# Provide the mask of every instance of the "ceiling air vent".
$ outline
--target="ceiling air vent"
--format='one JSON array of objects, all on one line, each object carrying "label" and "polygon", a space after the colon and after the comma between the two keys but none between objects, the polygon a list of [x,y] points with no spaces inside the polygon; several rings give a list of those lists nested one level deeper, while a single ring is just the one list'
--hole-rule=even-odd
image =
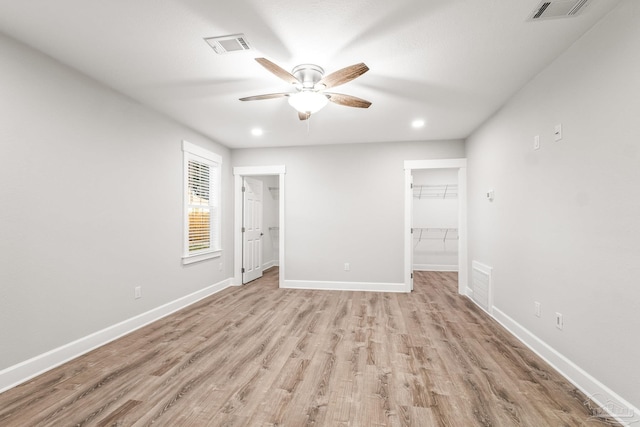
[{"label": "ceiling air vent", "polygon": [[213,49],[217,54],[224,54],[232,52],[246,51],[251,49],[248,43],[244,34],[235,34],[231,35],[216,37],[206,38],[204,39]]},{"label": "ceiling air vent", "polygon": [[590,0],[551,0],[549,1],[543,1],[536,7],[527,20],[530,21],[535,21],[549,19],[562,18],[575,16],[582,12],[587,5],[592,1]]}]

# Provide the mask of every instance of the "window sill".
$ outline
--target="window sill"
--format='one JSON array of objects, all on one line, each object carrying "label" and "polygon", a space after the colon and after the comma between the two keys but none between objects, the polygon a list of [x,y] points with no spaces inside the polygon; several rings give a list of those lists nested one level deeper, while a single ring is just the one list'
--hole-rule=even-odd
[{"label": "window sill", "polygon": [[222,255],[222,250],[214,251],[196,254],[188,255],[182,257],[182,264],[187,265],[214,258],[218,258]]}]

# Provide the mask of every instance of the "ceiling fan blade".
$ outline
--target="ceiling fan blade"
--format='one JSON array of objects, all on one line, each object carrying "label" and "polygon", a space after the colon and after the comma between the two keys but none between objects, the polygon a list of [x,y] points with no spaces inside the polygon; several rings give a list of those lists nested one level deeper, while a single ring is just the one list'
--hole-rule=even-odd
[{"label": "ceiling fan blade", "polygon": [[315,88],[320,90],[329,88],[344,84],[360,76],[370,69],[363,63],[356,64],[346,67],[334,72],[322,78],[315,86]]},{"label": "ceiling fan blade", "polygon": [[255,58],[256,61],[269,71],[278,77],[287,82],[294,85],[298,85],[302,83],[293,75],[276,64],[272,62],[265,58]]},{"label": "ceiling fan blade", "polygon": [[368,108],[372,103],[363,99],[354,96],[342,94],[334,93],[324,93],[329,96],[329,100],[337,104],[350,107],[363,108]]},{"label": "ceiling fan blade", "polygon": [[243,101],[249,101],[260,100],[278,98],[284,97],[288,97],[291,93],[275,93],[271,94],[266,94],[260,95],[241,98],[238,100]]},{"label": "ceiling fan blade", "polygon": [[311,113],[308,113],[298,112],[298,116],[301,121],[304,120],[308,120],[310,117]]}]

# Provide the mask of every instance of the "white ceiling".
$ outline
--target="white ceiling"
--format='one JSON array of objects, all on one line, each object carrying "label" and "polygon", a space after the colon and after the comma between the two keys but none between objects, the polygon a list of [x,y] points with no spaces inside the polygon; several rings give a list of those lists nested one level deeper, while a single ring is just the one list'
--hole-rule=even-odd
[{"label": "white ceiling", "polygon": [[[465,138],[500,107],[514,93],[568,47],[617,4],[619,0],[593,0],[580,16],[539,22],[525,22],[540,0],[266,0],[55,0],[0,0],[0,31],[35,48],[158,111],[231,148]],[[291,86],[276,78],[253,60],[264,56],[289,71],[299,63],[317,63],[328,73],[362,61],[371,69],[365,75],[331,91],[353,95],[373,102],[368,110],[330,104],[306,122],[301,122],[285,98],[240,103],[239,97],[292,90]],[[246,52],[217,55],[202,38],[243,32],[253,49]],[[420,117],[427,122],[422,129],[413,129],[410,123]],[[265,130],[261,138],[250,135],[254,126]]]}]

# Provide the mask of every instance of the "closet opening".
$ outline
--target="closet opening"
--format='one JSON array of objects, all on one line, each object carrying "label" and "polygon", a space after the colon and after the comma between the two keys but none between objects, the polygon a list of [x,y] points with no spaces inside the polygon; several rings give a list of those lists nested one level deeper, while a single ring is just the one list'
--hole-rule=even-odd
[{"label": "closet opening", "polygon": [[458,171],[454,169],[424,169],[412,171],[413,183],[413,271],[458,272],[458,243],[459,237],[458,216]]},{"label": "closet opening", "polygon": [[468,281],[466,215],[466,159],[442,159],[440,160],[419,160],[405,161],[405,286],[408,293],[413,289],[413,271],[458,271],[458,292],[466,295]]},{"label": "closet opening", "polygon": [[242,285],[262,277],[263,271],[280,264],[278,251],[279,245],[279,181],[278,176],[244,176],[243,180],[242,195],[242,219]]},{"label": "closet opening", "polygon": [[261,277],[263,271],[273,266],[279,266],[279,287],[283,286],[285,275],[285,250],[284,239],[285,231],[284,188],[285,165],[277,166],[239,167],[233,167],[235,200],[234,211],[234,282],[238,285],[244,284]]}]

